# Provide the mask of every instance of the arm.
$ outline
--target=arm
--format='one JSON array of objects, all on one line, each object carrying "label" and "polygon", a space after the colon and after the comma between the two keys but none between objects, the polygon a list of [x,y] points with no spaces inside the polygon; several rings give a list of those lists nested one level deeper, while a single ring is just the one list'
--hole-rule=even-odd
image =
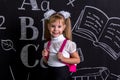
[{"label": "arm", "polygon": [[80,58],[77,51],[76,51],[72,53],[71,52],[70,58],[66,58],[62,55],[63,54],[59,52],[58,55],[57,55],[59,60],[66,63],[71,64],[79,64],[80,62]]}]

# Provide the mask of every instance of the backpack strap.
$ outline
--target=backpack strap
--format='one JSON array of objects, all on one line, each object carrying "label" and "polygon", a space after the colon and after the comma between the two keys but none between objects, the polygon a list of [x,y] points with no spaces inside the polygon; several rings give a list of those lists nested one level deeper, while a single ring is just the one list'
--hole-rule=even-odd
[{"label": "backpack strap", "polygon": [[[76,65],[74,64],[72,66],[71,64],[65,63],[69,67],[69,70],[70,72],[76,72]],[[59,52],[61,52],[61,54],[65,46],[67,41],[67,39],[64,40],[59,50]],[[48,41],[48,44],[47,44],[47,51],[49,48],[51,44],[51,41]],[[48,60],[49,57],[49,53],[48,56],[45,57]],[[64,63],[64,62],[63,62]]]},{"label": "backpack strap", "polygon": [[[65,39],[62,44],[59,50],[59,52],[62,52],[67,41],[67,39]],[[46,50],[47,49],[48,50],[51,44],[51,41],[48,41],[47,46]],[[49,53],[47,57],[46,55],[45,57],[48,61],[49,55]]]},{"label": "backpack strap", "polygon": [[51,44],[51,40],[49,40],[47,46],[47,50],[48,50]]},{"label": "backpack strap", "polygon": [[59,48],[59,52],[62,52],[67,41],[67,39],[65,39],[62,44],[60,50]]},{"label": "backpack strap", "polygon": [[[74,64],[70,64],[63,62],[61,63],[65,63],[68,67],[70,72],[76,72],[76,65]],[[67,39],[65,39],[62,44],[60,50],[59,48],[59,52],[62,52],[64,48],[67,41]]]}]

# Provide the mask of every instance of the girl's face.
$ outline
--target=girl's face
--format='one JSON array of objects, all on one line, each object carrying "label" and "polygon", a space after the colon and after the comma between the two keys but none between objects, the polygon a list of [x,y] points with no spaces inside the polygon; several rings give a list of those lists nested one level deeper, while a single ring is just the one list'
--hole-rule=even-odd
[{"label": "girl's face", "polygon": [[65,24],[63,24],[62,20],[56,20],[55,22],[48,24],[48,29],[52,37],[55,37],[53,38],[57,37],[62,34],[65,28]]}]

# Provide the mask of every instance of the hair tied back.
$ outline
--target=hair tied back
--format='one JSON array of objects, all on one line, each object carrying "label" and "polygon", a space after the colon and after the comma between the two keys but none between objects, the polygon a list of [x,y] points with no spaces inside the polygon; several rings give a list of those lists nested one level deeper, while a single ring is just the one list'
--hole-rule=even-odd
[{"label": "hair tied back", "polygon": [[70,17],[70,13],[66,11],[59,11],[61,12],[57,12],[63,15],[65,19],[69,18]]},{"label": "hair tied back", "polygon": [[56,13],[56,11],[55,11],[51,9],[49,10],[48,11],[44,13],[44,17],[45,19],[49,19],[50,16]]},{"label": "hair tied back", "polygon": [[[44,17],[45,19],[49,19],[51,15],[55,14],[57,12],[55,10],[51,9],[49,10],[44,13]],[[70,13],[66,11],[59,11],[58,13],[64,16],[65,20],[66,19],[70,17]]]}]

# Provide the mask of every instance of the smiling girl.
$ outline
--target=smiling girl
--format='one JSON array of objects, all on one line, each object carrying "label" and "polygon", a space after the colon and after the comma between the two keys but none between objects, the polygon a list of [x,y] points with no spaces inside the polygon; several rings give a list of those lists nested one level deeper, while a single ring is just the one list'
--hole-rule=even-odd
[{"label": "smiling girl", "polygon": [[[49,79],[52,80],[69,80],[69,70],[67,66],[66,67],[66,63],[69,64],[79,64],[80,62],[80,58],[77,51],[76,50],[76,43],[72,41],[71,26],[70,13],[66,11],[63,11],[57,12],[53,10],[49,10],[44,14],[45,18],[45,35],[44,33],[45,38],[47,41],[44,45],[44,50],[42,51],[43,61],[48,64],[49,68],[48,67],[49,73]],[[59,48],[60,49],[62,44],[65,39],[67,39],[67,41],[62,52],[59,52]],[[48,44],[49,44],[49,48],[48,49]],[[50,45],[49,43],[50,42]]]}]

